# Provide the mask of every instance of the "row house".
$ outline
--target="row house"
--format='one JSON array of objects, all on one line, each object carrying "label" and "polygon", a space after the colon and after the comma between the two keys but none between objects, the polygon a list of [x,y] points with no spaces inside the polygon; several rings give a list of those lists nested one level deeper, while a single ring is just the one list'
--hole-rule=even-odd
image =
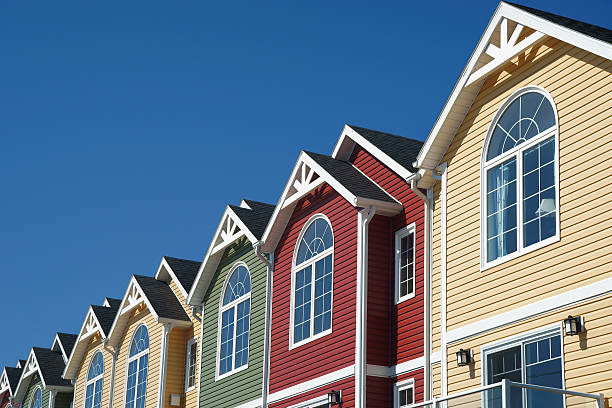
[{"label": "row house", "polygon": [[612,402],[612,348],[610,338],[612,320],[611,183],[609,173],[612,114],[612,30],[503,1],[498,7],[444,107],[415,163],[419,170],[419,187],[430,191],[433,216],[432,243],[433,322],[432,351],[441,355],[429,380],[433,395],[451,406],[482,407],[530,407],[609,406]]},{"label": "row house", "polygon": [[25,360],[18,360],[18,361],[15,367],[4,367],[2,374],[0,376],[0,408],[12,408],[14,394],[26,362]]}]

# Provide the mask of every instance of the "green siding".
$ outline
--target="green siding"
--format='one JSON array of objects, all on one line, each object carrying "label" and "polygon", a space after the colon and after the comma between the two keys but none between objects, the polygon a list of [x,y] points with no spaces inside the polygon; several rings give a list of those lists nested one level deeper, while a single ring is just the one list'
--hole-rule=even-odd
[{"label": "green siding", "polygon": [[23,408],[29,408],[30,400],[37,387],[40,386],[42,390],[42,407],[47,408],[49,401],[49,391],[44,389],[40,376],[36,372],[32,377],[22,404]]},{"label": "green siding", "polygon": [[69,408],[71,403],[73,399],[73,393],[62,392],[58,392],[55,398],[55,408]]},{"label": "green siding", "polygon": [[[262,389],[266,294],[266,278],[267,270],[266,266],[255,254],[251,243],[246,238],[242,238],[226,249],[205,298],[202,351],[200,390],[200,408],[217,407],[222,408],[233,407],[262,397]],[[238,261],[244,262],[248,267],[251,277],[251,306],[248,368],[215,382],[219,309],[221,293],[225,280],[229,271]]]}]

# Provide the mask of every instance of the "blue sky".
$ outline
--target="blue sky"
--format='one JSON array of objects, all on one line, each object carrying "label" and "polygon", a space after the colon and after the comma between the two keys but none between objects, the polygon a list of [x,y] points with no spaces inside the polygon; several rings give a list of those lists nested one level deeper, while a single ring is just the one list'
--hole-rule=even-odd
[{"label": "blue sky", "polygon": [[[201,261],[226,203],[238,204],[243,197],[275,203],[301,148],[329,154],[345,122],[424,140],[495,8],[495,1],[427,2],[349,2],[335,1],[235,2],[81,1],[27,2],[0,2],[0,180],[3,188],[0,203],[0,254],[2,259],[0,365],[13,365],[18,358],[25,358],[31,346],[49,347],[56,331],[78,332],[89,303],[101,303],[105,296],[122,297],[131,274],[153,275],[163,254]],[[605,26],[612,10],[608,0],[571,1],[532,0],[527,5]]]}]

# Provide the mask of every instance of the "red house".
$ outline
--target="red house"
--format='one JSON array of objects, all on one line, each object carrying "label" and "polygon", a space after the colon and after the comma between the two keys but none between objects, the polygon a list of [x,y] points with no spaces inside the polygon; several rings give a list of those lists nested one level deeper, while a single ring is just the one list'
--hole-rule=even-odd
[{"label": "red house", "polygon": [[423,399],[424,331],[424,220],[425,196],[410,183],[418,177],[412,165],[423,142],[389,134],[346,125],[331,156],[302,152],[299,157],[263,237],[263,251],[274,254],[270,333],[269,378],[266,402],[272,407],[316,407],[326,405],[331,391],[339,391],[343,407],[399,407]]}]

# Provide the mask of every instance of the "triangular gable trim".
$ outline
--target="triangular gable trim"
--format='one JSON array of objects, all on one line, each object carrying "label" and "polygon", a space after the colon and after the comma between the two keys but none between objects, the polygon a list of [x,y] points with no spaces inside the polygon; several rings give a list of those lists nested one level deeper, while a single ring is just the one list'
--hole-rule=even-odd
[{"label": "triangular gable trim", "polygon": [[54,349],[56,344],[60,346],[59,347],[61,351],[64,362],[65,363],[67,362],[69,357],[66,353],[60,338],[59,339],[59,334],[56,333],[56,335],[52,344],[51,349],[52,350]]},{"label": "triangular gable trim", "polygon": [[[187,304],[192,305],[197,305],[202,301],[198,298],[203,296],[212,278],[211,273],[215,271],[221,258],[224,249],[238,239],[244,236],[254,245],[258,240],[231,208],[228,204],[222,216],[212,240],[192,286],[191,292],[187,295]],[[244,199],[240,206],[242,207],[243,203],[249,208]]]},{"label": "triangular gable trim", "polygon": [[[44,388],[46,388],[46,384],[35,355],[33,347],[29,354],[22,372],[17,386],[14,394],[17,400],[20,401],[24,395],[22,395],[27,387],[25,380],[35,373],[38,372],[40,378]],[[29,380],[28,383],[29,386]]]},{"label": "triangular gable trim", "polygon": [[82,341],[87,340],[98,332],[103,340],[105,336],[97,317],[94,312],[92,306],[89,306],[88,311],[82,325],[77,338],[70,355],[67,360],[65,368],[62,376],[69,379],[73,379],[75,375],[71,375],[71,368],[73,364],[79,364],[83,356],[81,356],[78,362],[74,361],[76,353],[81,351],[82,347]]},{"label": "triangular gable trim", "polygon": [[0,377],[0,399],[6,391],[9,391],[9,395],[13,396],[12,395],[12,391],[10,388],[10,384],[6,370],[6,368],[4,368],[2,373]]},{"label": "triangular gable trim", "polygon": [[347,123],[344,127],[332,153],[332,157],[341,160],[348,161],[353,151],[356,144],[362,147],[397,174],[404,179],[408,181],[415,177],[415,173],[413,173],[400,164],[365,138],[357,131],[352,128]]},{"label": "triangular gable trim", "polygon": [[[494,14],[464,69],[427,139],[413,166],[427,170],[433,170],[438,166],[456,131],[462,122],[486,76],[523,51],[548,36],[553,37],[608,59],[612,59],[612,45],[561,25],[552,22],[506,3],[501,2]],[[522,27],[528,27],[536,31],[518,43],[516,41]],[[493,35],[498,32],[509,36],[507,41],[498,41],[497,45],[491,44]],[[520,25],[519,30],[508,34],[508,21],[512,21]],[[488,54],[494,60],[483,64],[482,54]],[[456,102],[461,102],[460,108],[455,108]]]},{"label": "triangular gable trim", "polygon": [[187,298],[188,294],[187,292],[164,257],[163,256],[155,276],[155,279],[160,280],[162,277],[163,270],[166,270],[171,279],[176,283],[180,291],[184,298]]}]

